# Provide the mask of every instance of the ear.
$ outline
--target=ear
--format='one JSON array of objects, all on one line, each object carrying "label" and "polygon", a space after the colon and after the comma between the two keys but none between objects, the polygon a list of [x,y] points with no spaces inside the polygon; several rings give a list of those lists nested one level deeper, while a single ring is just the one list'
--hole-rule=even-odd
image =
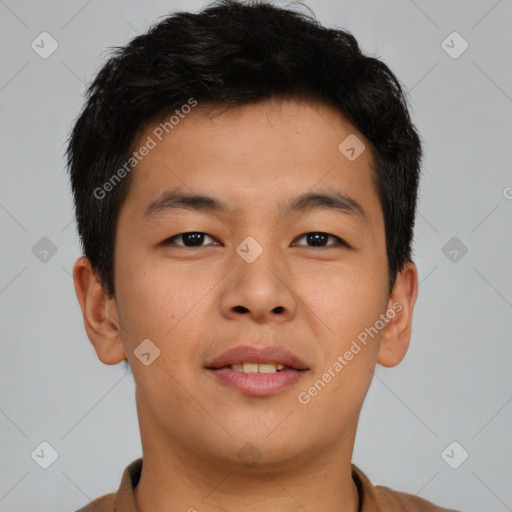
[{"label": "ear", "polygon": [[75,290],[83,315],[85,330],[99,358],[104,364],[111,365],[120,363],[126,359],[126,354],[121,340],[115,298],[109,299],[93,270],[89,259],[82,255],[75,263],[73,269],[73,277]]},{"label": "ear", "polygon": [[404,266],[401,272],[397,274],[397,278],[391,295],[388,302],[388,309],[385,315],[390,318],[381,336],[381,344],[377,363],[385,367],[392,367],[398,365],[405,355],[408,349],[411,336],[413,310],[415,305],[418,291],[418,275],[416,265],[411,262],[407,262]]}]

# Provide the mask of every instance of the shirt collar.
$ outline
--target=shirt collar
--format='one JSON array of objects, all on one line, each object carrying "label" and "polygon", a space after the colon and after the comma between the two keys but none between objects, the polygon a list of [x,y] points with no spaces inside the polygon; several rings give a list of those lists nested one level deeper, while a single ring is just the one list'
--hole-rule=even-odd
[{"label": "shirt collar", "polygon": [[137,512],[133,489],[138,484],[140,477],[142,468],[143,460],[142,458],[138,458],[129,464],[124,471],[119,488],[115,496],[115,503],[114,512]]},{"label": "shirt collar", "polygon": [[[138,483],[141,475],[143,459],[139,458],[129,464],[124,470],[119,488],[115,496],[115,512],[137,512],[134,496],[133,489]],[[359,494],[359,508],[358,512],[378,512],[376,502],[373,491],[374,487],[368,478],[359,468],[352,464],[352,477],[357,487]]]}]

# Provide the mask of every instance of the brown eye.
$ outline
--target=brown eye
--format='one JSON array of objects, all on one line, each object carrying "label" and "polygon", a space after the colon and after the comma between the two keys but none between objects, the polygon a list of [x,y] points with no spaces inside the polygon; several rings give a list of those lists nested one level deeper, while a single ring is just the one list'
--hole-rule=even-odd
[{"label": "brown eye", "polygon": [[[164,243],[164,245],[171,244],[187,247],[202,247],[205,237],[209,238],[213,241],[213,238],[205,233],[199,232],[186,232],[174,236],[168,239]],[[181,240],[183,243],[175,243],[174,240]]]},{"label": "brown eye", "polygon": [[[300,236],[299,239],[306,238],[307,243],[311,243],[313,247],[325,247],[341,245],[348,247],[348,244],[338,237],[334,235],[322,232],[310,232]],[[329,238],[335,239],[336,243],[332,244],[328,244],[326,243]]]}]

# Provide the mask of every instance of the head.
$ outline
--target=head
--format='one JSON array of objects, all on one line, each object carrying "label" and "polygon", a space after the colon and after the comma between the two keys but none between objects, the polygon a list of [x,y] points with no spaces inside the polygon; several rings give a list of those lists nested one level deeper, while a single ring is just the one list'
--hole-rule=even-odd
[{"label": "head", "polygon": [[[420,139],[410,119],[404,94],[397,78],[384,63],[361,52],[354,37],[344,30],[326,28],[303,14],[263,3],[245,4],[223,0],[198,13],[174,13],[114,53],[93,80],[69,140],[67,155],[83,257],[75,263],[74,280],[88,335],[103,363],[115,364],[128,359],[136,380],[139,417],[144,414],[152,439],[175,440],[180,449],[236,463],[236,451],[248,440],[261,447],[263,465],[303,457],[354,437],[357,420],[376,362],[388,367],[399,363],[407,351],[417,290],[417,273],[411,255],[421,155]],[[299,383],[270,396],[248,396],[217,381],[208,365],[224,351],[238,345],[283,347],[301,359],[306,367]],[[138,357],[142,340],[152,340],[142,347],[153,362],[144,365]],[[289,410],[296,412],[268,437]],[[305,420],[312,426],[307,436],[300,429]]]}]

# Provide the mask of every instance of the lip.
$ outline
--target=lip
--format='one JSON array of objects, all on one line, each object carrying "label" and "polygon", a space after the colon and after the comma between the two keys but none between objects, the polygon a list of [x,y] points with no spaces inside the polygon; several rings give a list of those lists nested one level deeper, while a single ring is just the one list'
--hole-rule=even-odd
[{"label": "lip", "polygon": [[303,361],[282,347],[274,346],[261,347],[243,346],[239,346],[227,350],[210,363],[206,365],[206,369],[218,369],[235,364],[248,362],[261,364],[266,363],[272,363],[281,364],[290,367],[295,370],[307,370],[309,369]]},{"label": "lip", "polygon": [[221,369],[209,369],[207,370],[212,376],[223,384],[247,395],[263,397],[275,394],[297,383],[303,376],[306,371],[289,369],[267,374],[249,374],[229,368],[223,368]]},{"label": "lip", "polygon": [[[259,348],[248,346],[239,346],[226,351],[206,366],[206,370],[216,379],[222,383],[247,395],[256,396],[267,396],[275,394],[298,382],[309,368],[300,359],[281,347],[271,346]],[[275,363],[290,367],[278,372],[263,374],[249,374],[229,368],[231,364],[246,363]]]}]

